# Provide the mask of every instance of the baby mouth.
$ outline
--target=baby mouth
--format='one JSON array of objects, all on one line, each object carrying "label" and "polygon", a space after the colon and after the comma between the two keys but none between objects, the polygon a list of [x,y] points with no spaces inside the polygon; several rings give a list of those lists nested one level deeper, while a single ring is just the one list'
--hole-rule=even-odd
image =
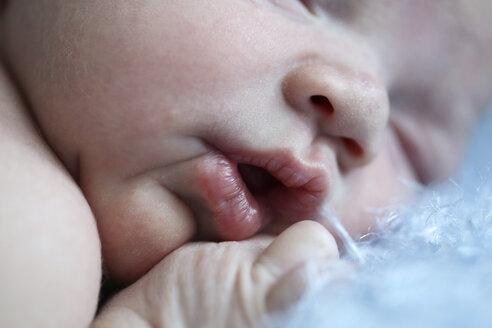
[{"label": "baby mouth", "polygon": [[249,237],[257,232],[270,221],[277,220],[292,222],[308,219],[314,219],[325,196],[328,184],[326,176],[320,168],[314,168],[303,164],[291,156],[280,153],[276,154],[248,156],[225,155],[216,151],[206,154],[201,164],[197,167],[200,193],[200,198],[205,201],[208,214],[204,219],[203,213],[195,213],[198,218],[200,229],[208,232],[212,231],[222,239],[231,240],[239,240]]}]

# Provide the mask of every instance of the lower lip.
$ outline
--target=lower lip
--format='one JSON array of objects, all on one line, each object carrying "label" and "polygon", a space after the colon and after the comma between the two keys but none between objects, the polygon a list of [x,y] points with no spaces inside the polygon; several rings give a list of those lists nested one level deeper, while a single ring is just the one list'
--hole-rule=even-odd
[{"label": "lower lip", "polygon": [[[207,156],[201,167],[200,182],[203,188],[208,207],[212,213],[212,222],[213,228],[221,238],[228,240],[239,240],[247,238],[259,231],[270,220],[278,220],[292,222],[308,219],[314,219],[323,200],[326,187],[326,182],[324,178],[300,179],[300,181],[289,179],[293,176],[290,170],[276,170],[276,178],[281,181],[290,181],[287,186],[282,185],[257,193],[253,196],[245,184],[238,170],[236,163],[220,153],[215,152]],[[294,170],[298,173],[302,170]]]},{"label": "lower lip", "polygon": [[264,213],[257,201],[248,190],[239,173],[236,165],[223,155],[219,153],[212,153],[205,161],[202,166],[201,183],[205,191],[205,196],[207,199],[209,208],[212,212],[214,228],[222,238],[229,240],[240,240],[250,237],[262,227],[264,222]]}]

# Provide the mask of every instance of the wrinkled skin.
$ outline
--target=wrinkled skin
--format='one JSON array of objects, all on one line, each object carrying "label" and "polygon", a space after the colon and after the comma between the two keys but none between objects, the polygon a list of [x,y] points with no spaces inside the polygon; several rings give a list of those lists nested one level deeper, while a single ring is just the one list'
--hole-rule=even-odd
[{"label": "wrinkled skin", "polygon": [[[367,4],[358,1],[230,0],[197,1],[127,0],[19,0],[6,3],[1,24],[3,58],[48,144],[66,168],[83,193],[96,219],[106,271],[114,277],[130,283],[150,272],[116,303],[123,304],[145,290],[155,274],[166,282],[170,264],[166,256],[193,240],[244,240],[259,232],[277,234],[297,220],[316,219],[319,207],[326,200],[354,237],[364,234],[374,228],[374,209],[398,203],[413,193],[412,182],[426,183],[449,176],[458,162],[470,128],[491,94],[491,36],[486,34],[491,6],[485,2],[461,4],[446,1],[380,1]],[[241,257],[254,258],[248,251],[251,241],[243,241],[232,247]],[[174,261],[187,263],[187,256],[173,256]],[[86,213],[82,225],[89,226],[92,216]],[[238,163],[249,167],[239,173]],[[200,244],[207,248],[231,247]]]},{"label": "wrinkled skin", "polygon": [[318,279],[324,274],[331,274],[337,279],[343,279],[343,275],[350,273],[350,268],[342,262],[332,262],[338,258],[337,246],[331,234],[316,222],[304,221],[295,224],[286,230],[273,241],[271,236],[258,236],[246,241],[215,243],[192,243],[182,247],[167,257],[157,265],[145,276],[109,302],[94,323],[93,327],[214,327],[250,327],[261,324],[269,326],[269,315],[285,310],[301,297],[310,281]]}]

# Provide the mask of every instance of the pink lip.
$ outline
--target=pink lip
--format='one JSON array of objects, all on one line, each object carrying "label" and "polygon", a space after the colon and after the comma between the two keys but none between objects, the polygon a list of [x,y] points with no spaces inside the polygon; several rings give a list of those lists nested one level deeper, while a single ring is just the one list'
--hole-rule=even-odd
[{"label": "pink lip", "polygon": [[[286,152],[278,152],[274,154],[234,155],[225,155],[214,150],[206,156],[198,173],[199,179],[207,205],[212,213],[212,224],[220,237],[229,240],[241,240],[254,234],[271,220],[282,220],[292,222],[307,219],[313,219],[326,194],[328,184],[328,180],[322,169],[305,165],[291,156]],[[281,183],[258,192],[253,195],[246,185],[238,170],[238,164],[246,164],[261,168],[265,170]]]}]

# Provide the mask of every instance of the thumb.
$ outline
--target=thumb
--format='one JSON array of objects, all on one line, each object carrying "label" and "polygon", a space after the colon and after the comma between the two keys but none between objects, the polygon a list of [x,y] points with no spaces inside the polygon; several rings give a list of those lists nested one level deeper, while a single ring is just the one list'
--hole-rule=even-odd
[{"label": "thumb", "polygon": [[334,238],[324,226],[314,221],[301,221],[288,228],[277,237],[274,240],[257,259],[254,265],[256,270],[266,269],[277,278],[296,266],[310,259],[321,257],[335,258],[339,257],[338,249]]},{"label": "thumb", "polygon": [[325,263],[339,257],[337,246],[335,240],[325,227],[318,223],[313,221],[302,221],[293,225],[284,231],[266,248],[253,265],[256,274],[267,275],[273,280],[272,285],[266,297],[266,303],[267,311],[271,312],[281,310],[294,302],[301,297],[309,282],[309,278],[318,271],[313,265],[313,260]]}]

